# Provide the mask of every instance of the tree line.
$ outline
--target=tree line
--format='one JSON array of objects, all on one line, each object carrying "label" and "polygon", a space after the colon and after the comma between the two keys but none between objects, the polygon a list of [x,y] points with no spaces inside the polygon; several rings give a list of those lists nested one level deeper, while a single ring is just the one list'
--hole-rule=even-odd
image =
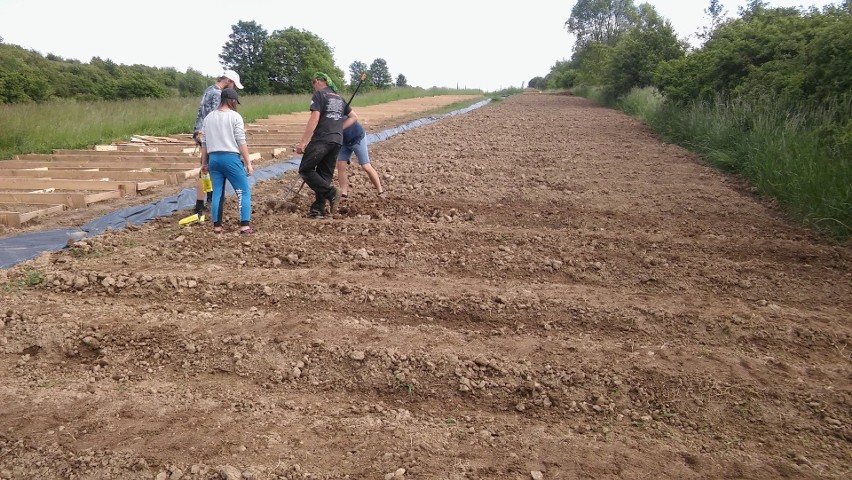
[{"label": "tree line", "polygon": [[115,100],[139,98],[162,98],[172,96],[199,95],[210,82],[210,78],[197,71],[189,69],[185,72],[179,72],[173,68],[159,68],[140,65],[120,65],[110,60],[94,57],[87,63],[50,54],[43,56],[38,52],[13,45],[0,43],[0,103],[42,102],[55,98],[86,100]]},{"label": "tree line", "polygon": [[632,0],[577,0],[564,27],[578,39],[570,60],[557,62],[546,76],[530,79],[529,87],[570,90],[638,117],[669,142],[685,146],[716,167],[743,176],[759,194],[773,198],[791,217],[843,241],[852,238],[852,5],[852,0],[819,8],[770,8],[765,1],[752,0],[738,10],[738,15],[729,19],[720,0],[710,0],[705,12],[711,21],[696,34],[696,47],[677,38],[669,21],[661,17],[649,3],[635,6]]},{"label": "tree line", "polygon": [[[191,68],[182,73],[171,67],[161,68],[142,65],[124,65],[95,56],[87,63],[50,54],[44,55],[36,51],[5,43],[0,36],[0,103],[43,102],[54,98],[84,100],[116,100],[200,95],[215,79]],[[292,27],[268,33],[254,21],[240,21],[232,27],[232,31],[219,56],[223,69],[235,69],[240,75],[247,94],[298,94],[312,92],[311,77],[318,70],[329,74],[340,87],[346,86],[343,71],[335,65],[330,46],[314,33]],[[400,73],[393,81],[385,59],[377,58],[369,66],[357,60],[349,66],[352,81],[359,81],[362,74],[367,74],[360,91],[408,86],[406,77]]]},{"label": "tree line", "polygon": [[[338,86],[347,86],[343,71],[335,65],[331,48],[323,39],[308,31],[291,27],[270,33],[255,21],[240,21],[232,27],[231,33],[219,56],[221,64],[240,73],[248,94],[289,94],[308,93],[312,91],[312,75],[318,70],[329,75]],[[365,62],[355,61],[349,67],[351,83],[359,82],[363,73],[367,75],[361,86],[362,91],[408,86],[406,77],[402,74],[397,75],[395,82],[384,59],[378,57],[368,66]]]},{"label": "tree line", "polygon": [[696,35],[703,43],[694,49],[678,38],[670,22],[647,3],[636,6],[632,0],[577,0],[564,27],[577,38],[571,60],[557,62],[546,76],[533,78],[527,84],[534,88],[566,89],[581,85],[599,86],[610,101],[617,101],[635,88],[654,87],[667,101],[684,106],[694,102],[755,101],[770,101],[778,108],[829,108],[833,113],[838,141],[852,144],[852,0],[818,9],[772,8],[763,0],[752,0],[738,11],[738,17],[726,19],[723,4],[718,0],[710,0],[705,11],[711,23]]}]

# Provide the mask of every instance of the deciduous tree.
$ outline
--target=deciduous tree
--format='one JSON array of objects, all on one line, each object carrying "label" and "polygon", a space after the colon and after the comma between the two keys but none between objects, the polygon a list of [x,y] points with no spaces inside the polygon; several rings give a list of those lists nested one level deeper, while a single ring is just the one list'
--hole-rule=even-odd
[{"label": "deciduous tree", "polygon": [[221,65],[226,69],[233,69],[240,74],[246,93],[267,93],[269,89],[269,75],[264,55],[264,51],[268,37],[267,31],[254,21],[238,21],[238,23],[232,26],[232,31],[219,56]]},{"label": "deciduous tree", "polygon": [[140,74],[134,74],[120,79],[117,83],[117,96],[121,99],[146,98],[162,98],[168,95],[166,91],[161,85],[150,78]]},{"label": "deciduous tree", "polygon": [[371,63],[369,71],[369,76],[372,82],[377,88],[382,89],[389,88],[392,84],[392,78],[385,60],[381,58],[377,58]]},{"label": "deciduous tree", "polygon": [[578,73],[572,61],[561,60],[563,61],[557,61],[548,74],[544,78],[544,85],[539,88],[560,89],[565,89],[573,87],[577,79]]},{"label": "deciduous tree", "polygon": [[331,49],[326,42],[316,35],[310,32],[291,27],[286,29],[273,32],[268,39],[265,49],[265,61],[269,71],[269,76],[272,92],[278,94],[309,93],[313,91],[311,80],[314,72],[321,71],[329,75],[338,86],[342,86],[343,71],[335,66]]},{"label": "deciduous tree", "polygon": [[640,88],[652,85],[654,71],[661,62],[683,57],[687,46],[678,39],[670,22],[659,15],[655,8],[646,2],[639,6],[637,22],[611,49],[605,74],[605,92],[615,98],[625,95],[634,87]]},{"label": "deciduous tree", "polygon": [[701,49],[681,59],[664,63],[656,75],[655,85],[671,100],[684,103],[699,100],[711,100],[720,94],[724,97],[744,96],[752,99],[769,94],[789,103],[810,102],[818,104],[847,99],[852,87],[852,20],[849,10],[830,8],[821,13],[814,11],[802,12],[794,8],[781,8],[767,9],[761,1],[752,1],[746,9],[741,11],[743,17],[720,25]]},{"label": "deciduous tree", "polygon": [[[355,61],[350,64],[349,68],[350,78],[350,84],[353,85],[357,84],[360,80],[362,74],[368,73],[368,67],[366,63],[359,61]],[[362,90],[365,86],[367,85],[362,85]]]},{"label": "deciduous tree", "polygon": [[181,96],[200,96],[204,91],[208,85],[209,81],[201,72],[189,68],[178,82],[178,91]]},{"label": "deciduous tree", "polygon": [[707,41],[713,33],[722,23],[727,14],[720,0],[710,0],[708,7],[704,11],[705,15],[709,17],[710,25],[703,26],[695,35],[702,43]]},{"label": "deciduous tree", "polygon": [[581,49],[593,43],[613,44],[621,33],[625,32],[636,16],[637,10],[632,0],[578,0],[572,9],[570,18],[564,24],[569,32],[575,35],[576,39],[575,49]]}]

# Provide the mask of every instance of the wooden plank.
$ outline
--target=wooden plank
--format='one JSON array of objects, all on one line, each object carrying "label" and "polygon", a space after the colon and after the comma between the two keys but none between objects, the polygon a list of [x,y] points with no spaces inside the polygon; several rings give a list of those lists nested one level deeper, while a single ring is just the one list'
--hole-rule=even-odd
[{"label": "wooden plank", "polygon": [[138,158],[177,157],[183,159],[189,157],[193,157],[193,155],[177,150],[175,151],[156,151],[152,152],[138,151],[117,151],[73,150],[55,150],[50,154],[25,154],[26,156],[33,155],[45,155],[65,157],[66,156],[89,156],[97,158],[105,157],[110,158]]},{"label": "wooden plank", "polygon": [[88,206],[90,204],[108,200],[112,199],[121,198],[122,194],[121,190],[111,190],[113,191],[108,191],[92,193],[86,193],[84,197],[85,204]]},{"label": "wooden plank", "polygon": [[67,207],[64,205],[54,205],[47,208],[32,211],[24,213],[8,211],[0,211],[0,223],[13,227],[18,227],[30,220],[37,217],[63,211]]},{"label": "wooden plank", "polygon": [[179,175],[175,172],[149,172],[127,171],[112,171],[62,170],[39,170],[17,169],[0,169],[0,175],[8,177],[38,178],[100,180],[132,181],[139,180],[155,180],[160,179],[164,180],[166,184],[173,185],[178,183],[178,179],[183,180],[188,177],[185,175]]},{"label": "wooden plank", "polygon": [[74,192],[62,193],[4,193],[0,192],[0,203],[18,203],[38,205],[51,205],[64,204],[71,208],[84,208],[89,204],[110,199],[121,198],[121,192],[118,190],[114,190],[90,194]]},{"label": "wooden plank", "polygon": [[130,142],[135,142],[148,144],[153,143],[159,144],[160,143],[170,144],[171,143],[181,142],[185,140],[179,138],[168,136],[154,136],[137,134],[131,136]]},{"label": "wooden plank", "polygon": [[51,161],[55,162],[66,161],[107,161],[128,163],[133,162],[187,162],[198,161],[199,156],[176,153],[143,153],[113,152],[99,152],[89,151],[81,152],[71,153],[35,154],[15,155],[14,160],[45,161]]},{"label": "wooden plank", "polygon": [[257,128],[246,131],[247,136],[250,137],[257,135],[303,135],[305,128],[304,126],[296,127],[289,127],[285,125],[281,126],[266,126],[262,128]]},{"label": "wooden plank", "polygon": [[[149,154],[176,155],[186,156],[200,158],[200,148],[196,148],[194,142],[193,144],[177,145],[163,145],[152,147],[150,152],[142,152]],[[273,149],[280,146],[279,141],[272,144],[267,144],[263,142],[259,142],[255,139],[249,143],[250,150],[267,150],[271,153]],[[133,146],[118,145],[120,154],[130,150]],[[290,143],[295,143],[295,139],[294,141]]]},{"label": "wooden plank", "polygon": [[0,211],[0,224],[12,227],[20,227],[22,222],[21,221],[21,214],[18,212],[4,211]]},{"label": "wooden plank", "polygon": [[68,189],[100,191],[121,189],[125,195],[130,194],[134,194],[138,191],[165,184],[165,180],[155,180],[142,182],[118,181],[78,180],[48,179],[38,179],[7,177],[0,177],[0,188],[7,189],[27,189],[60,188]]},{"label": "wooden plank", "polygon": [[247,136],[247,143],[250,150],[254,144],[269,145],[289,145],[295,143],[302,138],[300,134],[295,134],[291,135],[267,135]]},{"label": "wooden plank", "polygon": [[158,186],[161,186],[165,184],[165,180],[148,180],[150,181],[138,182],[136,184],[136,191],[141,191]]},{"label": "wooden plank", "polygon": [[6,169],[27,169],[46,168],[49,170],[78,170],[85,169],[97,171],[103,170],[110,171],[130,171],[145,168],[153,170],[151,171],[160,170],[166,171],[175,170],[191,170],[196,168],[200,168],[200,161],[186,162],[175,162],[155,163],[141,162],[138,164],[125,164],[107,161],[91,162],[51,162],[16,160],[7,160],[5,161],[0,161],[0,172]]},{"label": "wooden plank", "polygon": [[142,153],[160,153],[183,154],[185,149],[195,147],[195,142],[193,141],[189,143],[179,144],[160,144],[156,145],[136,144],[121,144],[115,145],[120,153],[128,152],[133,153],[137,152]]}]

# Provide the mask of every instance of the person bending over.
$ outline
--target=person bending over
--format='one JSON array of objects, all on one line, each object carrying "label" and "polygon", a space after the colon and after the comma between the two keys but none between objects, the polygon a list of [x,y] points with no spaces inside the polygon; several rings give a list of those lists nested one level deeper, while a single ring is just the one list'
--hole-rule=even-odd
[{"label": "person bending over", "polygon": [[342,200],[348,199],[349,184],[348,177],[348,166],[354,153],[362,169],[367,175],[376,190],[379,197],[385,199],[385,193],[378,174],[370,162],[365,130],[358,120],[357,114],[352,110],[345,120],[343,126],[343,143],[337,157],[337,166],[338,180],[340,187],[340,195]]}]

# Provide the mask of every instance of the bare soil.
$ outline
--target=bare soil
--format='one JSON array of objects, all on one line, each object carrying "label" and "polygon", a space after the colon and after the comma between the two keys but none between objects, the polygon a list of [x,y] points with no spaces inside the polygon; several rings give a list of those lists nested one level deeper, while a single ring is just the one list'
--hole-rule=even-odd
[{"label": "bare soil", "polygon": [[525,94],[409,131],[370,147],[390,196],[379,200],[363,173],[351,168],[351,198],[331,220],[307,220],[307,188],[291,203],[281,196],[294,176],[258,183],[253,191],[255,236],[238,236],[233,203],[228,205],[227,234],[215,236],[207,225],[180,228],[175,217],[94,237],[0,273],[0,479],[361,479],[850,478],[851,447],[852,258],[849,245],[837,245],[796,226],[738,182],[707,167],[683,148],[663,143],[636,120],[573,96]]}]

